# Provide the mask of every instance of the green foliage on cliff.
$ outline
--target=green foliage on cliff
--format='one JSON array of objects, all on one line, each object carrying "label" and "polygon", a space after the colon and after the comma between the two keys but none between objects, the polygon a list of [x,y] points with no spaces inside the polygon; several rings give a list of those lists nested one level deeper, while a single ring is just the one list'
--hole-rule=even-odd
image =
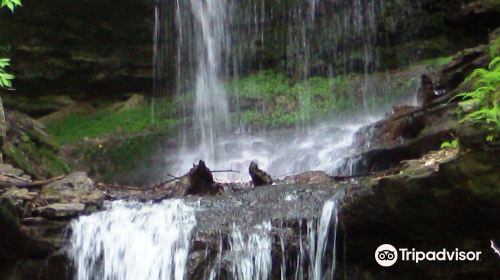
[{"label": "green foliage on cliff", "polygon": [[463,93],[457,96],[466,100],[461,103],[466,106],[468,105],[475,109],[473,111],[469,112],[462,118],[461,122],[469,121],[475,123],[483,123],[487,125],[491,135],[488,135],[487,140],[491,141],[498,137],[500,133],[500,56],[497,56],[489,65],[488,69],[476,69],[470,76],[466,78],[465,82],[470,82],[474,81],[472,91]]},{"label": "green foliage on cliff", "polygon": [[[236,78],[227,82],[226,89],[232,104],[239,104],[241,111],[233,113],[232,118],[234,123],[253,128],[273,128],[290,127],[301,123],[310,122],[331,117],[337,119],[347,117],[361,111],[365,111],[368,107],[378,113],[389,110],[403,98],[411,96],[418,89],[419,83],[418,77],[423,73],[428,73],[438,69],[450,61],[451,57],[444,57],[420,62],[407,68],[391,72],[376,72],[369,75],[358,74],[340,75],[333,77],[314,77],[304,80],[300,80],[294,83],[285,73],[270,71],[260,71],[241,78]],[[365,100],[367,107],[363,106]]]},{"label": "green foliage on cliff", "polygon": [[[14,75],[10,74],[6,72],[6,66],[7,68],[10,64],[10,60],[7,58],[0,58],[0,88],[8,88],[12,87],[12,80],[14,79]],[[12,11],[13,13],[15,8],[16,7],[21,5],[21,0],[0,0],[0,8],[6,7]]]},{"label": "green foliage on cliff", "polygon": [[99,138],[117,135],[145,134],[151,131],[168,131],[175,127],[179,120],[165,119],[154,125],[151,120],[151,107],[147,105],[143,105],[138,107],[125,110],[114,110],[110,108],[104,108],[94,112],[84,113],[76,113],[59,120],[51,121],[46,124],[48,130],[52,135],[56,136],[61,143],[73,143],[88,138]]}]

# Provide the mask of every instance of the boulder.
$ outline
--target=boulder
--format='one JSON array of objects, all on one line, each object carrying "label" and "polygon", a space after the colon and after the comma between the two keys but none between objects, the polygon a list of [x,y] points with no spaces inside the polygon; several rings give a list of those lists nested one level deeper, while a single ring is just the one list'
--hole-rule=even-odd
[{"label": "boulder", "polygon": [[58,176],[69,172],[69,167],[58,155],[59,146],[57,140],[48,134],[43,124],[22,113],[14,111],[6,110],[7,129],[7,136],[3,144],[2,149],[4,153],[6,162],[18,167],[28,174],[38,179],[44,179],[50,177]]},{"label": "boulder", "polygon": [[39,194],[35,192],[31,192],[27,189],[21,189],[14,187],[8,189],[4,194],[3,192],[3,196],[16,200],[20,200],[25,201],[32,200]]},{"label": "boulder", "polygon": [[23,170],[16,168],[9,164],[0,163],[0,173],[5,174],[12,175],[17,177],[21,177],[28,180],[30,179],[29,175],[25,175]]},{"label": "boulder", "polygon": [[51,204],[64,204],[71,203],[84,204],[87,208],[92,207],[90,208],[98,209],[102,207],[104,199],[104,193],[96,188],[94,182],[83,172],[75,172],[59,180],[48,184],[42,187],[41,192],[41,198]]},{"label": "boulder", "polygon": [[419,105],[424,106],[428,104],[432,101],[437,98],[436,91],[434,90],[434,86],[432,81],[430,77],[424,74],[421,77],[421,86],[417,94],[417,98]]}]

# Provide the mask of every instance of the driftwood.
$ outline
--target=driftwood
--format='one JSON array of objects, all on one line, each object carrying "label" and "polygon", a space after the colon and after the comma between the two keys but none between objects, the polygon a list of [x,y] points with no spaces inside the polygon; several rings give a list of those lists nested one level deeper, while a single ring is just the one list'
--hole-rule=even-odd
[{"label": "driftwood", "polygon": [[134,187],[115,184],[107,184],[99,183],[97,184],[97,188],[102,189],[115,189],[120,190],[139,191],[143,191],[143,192],[147,191],[156,190],[162,188],[166,185],[172,182],[177,181],[182,179],[182,177],[176,177],[176,178],[162,182],[153,186],[154,187],[142,188]]},{"label": "driftwood", "polygon": [[249,173],[252,179],[252,181],[255,187],[263,186],[268,185],[272,185],[273,181],[270,175],[265,172],[265,171],[261,170],[255,162],[251,162],[250,166],[249,167]]},{"label": "driftwood", "polygon": [[[96,187],[102,190],[113,189],[119,191],[132,191],[143,192],[162,190],[168,190],[175,191],[176,194],[180,196],[191,195],[197,195],[214,194],[219,193],[221,189],[221,185],[217,184],[214,179],[212,173],[226,173],[230,172],[239,173],[238,171],[232,170],[216,170],[212,171],[208,169],[204,161],[200,160],[199,165],[193,165],[193,168],[186,174],[180,177],[167,173],[172,179],[159,183],[151,187],[141,188],[115,184],[107,184],[99,183]],[[180,182],[173,185],[168,185],[172,183],[178,181]]]},{"label": "driftwood", "polygon": [[[45,180],[41,180],[33,181],[22,178],[23,180],[17,179],[15,179],[19,181],[9,180],[1,180],[0,178],[0,188],[12,187],[23,188],[39,188],[45,185],[64,178],[66,176],[62,175],[64,176],[60,176],[51,178]],[[14,178],[15,177],[9,176],[4,175],[6,174],[0,174],[1,175],[6,177],[10,177]]]},{"label": "driftwood", "polygon": [[366,177],[374,175],[375,174],[361,174],[361,175],[343,176],[329,176],[335,181],[341,181],[353,179],[359,178]]}]

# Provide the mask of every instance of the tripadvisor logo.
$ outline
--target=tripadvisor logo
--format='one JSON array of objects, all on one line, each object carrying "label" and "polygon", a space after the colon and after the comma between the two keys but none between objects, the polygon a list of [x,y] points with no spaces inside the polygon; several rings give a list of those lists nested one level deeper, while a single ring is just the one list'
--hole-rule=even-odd
[{"label": "tripadvisor logo", "polygon": [[389,267],[395,264],[398,260],[408,262],[413,262],[418,263],[422,261],[480,261],[481,251],[462,251],[458,249],[452,250],[443,249],[438,251],[418,251],[414,249],[401,248],[397,249],[393,246],[389,244],[380,245],[375,252],[375,259],[380,266]]}]

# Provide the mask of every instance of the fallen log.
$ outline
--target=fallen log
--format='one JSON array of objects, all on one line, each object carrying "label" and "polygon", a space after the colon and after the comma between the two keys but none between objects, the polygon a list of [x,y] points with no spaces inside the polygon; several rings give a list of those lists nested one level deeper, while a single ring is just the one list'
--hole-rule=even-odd
[{"label": "fallen log", "polygon": [[272,185],[273,181],[270,175],[265,172],[265,171],[261,170],[255,162],[251,162],[250,166],[249,167],[249,174],[255,187],[258,187],[268,185]]},{"label": "fallen log", "polygon": [[47,184],[63,179],[66,176],[64,175],[60,176],[59,176],[51,178],[45,180],[29,181],[23,180],[25,181],[1,180],[4,179],[0,177],[0,188],[16,187],[19,188],[39,188]]}]

